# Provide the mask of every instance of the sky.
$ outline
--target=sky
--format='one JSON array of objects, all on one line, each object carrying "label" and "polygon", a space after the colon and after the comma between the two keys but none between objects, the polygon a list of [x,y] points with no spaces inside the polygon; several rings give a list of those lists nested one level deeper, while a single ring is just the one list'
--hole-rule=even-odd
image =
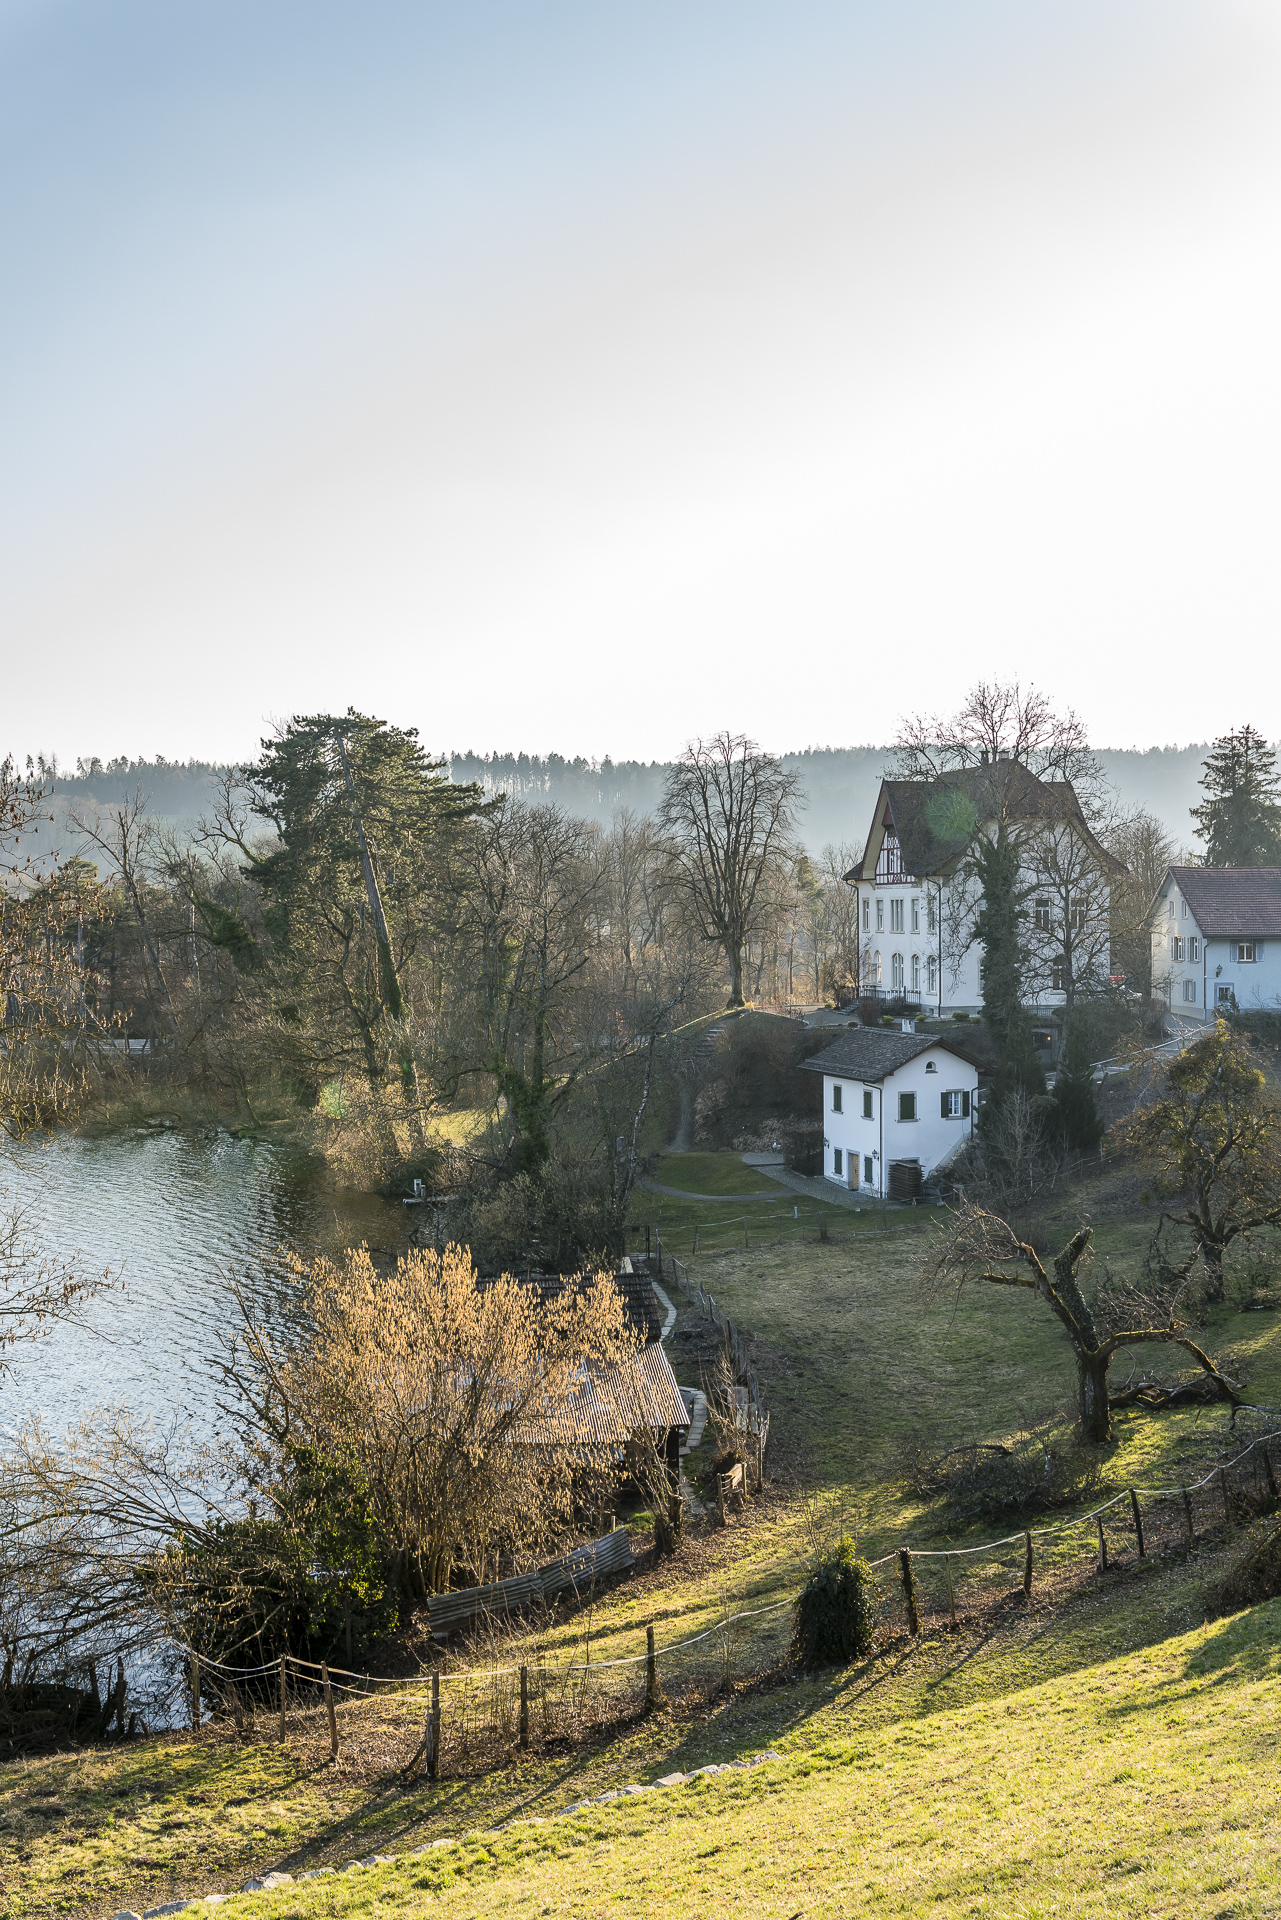
[{"label": "sky", "polygon": [[420,730],[429,747],[668,759],[691,737],[729,727],[778,750],[890,740],[904,713],[953,707],[977,678],[1022,677],[1079,711],[1101,746],[1202,740],[1246,719],[1277,738],[1281,404],[1281,16],[1270,0],[645,0],[470,0],[465,8],[423,0],[0,0],[0,620],[4,751],[239,759],[289,713],[356,708]]}]

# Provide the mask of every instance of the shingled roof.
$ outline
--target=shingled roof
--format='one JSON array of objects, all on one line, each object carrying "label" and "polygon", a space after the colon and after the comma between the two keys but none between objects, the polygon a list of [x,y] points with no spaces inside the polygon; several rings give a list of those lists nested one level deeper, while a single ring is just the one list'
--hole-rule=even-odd
[{"label": "shingled roof", "polygon": [[1094,850],[1106,872],[1124,874],[1124,864],[1102,848],[1089,827],[1071,782],[1042,780],[1019,762],[997,762],[996,767],[955,769],[932,781],[883,781],[862,861],[843,877],[849,882],[873,879],[885,829],[893,830],[898,840],[904,874],[917,877],[950,875],[960,863],[972,841],[977,825],[1006,807],[1019,822],[1058,821],[1070,824]]},{"label": "shingled roof", "polygon": [[859,1026],[850,1028],[832,1045],[801,1063],[805,1070],[867,1082],[880,1082],[909,1061],[932,1048],[941,1048],[973,1066],[978,1065],[967,1052],[950,1040],[933,1034],[920,1035]]},{"label": "shingled roof", "polygon": [[1203,937],[1254,938],[1281,937],[1281,868],[1172,866],[1167,875],[1175,880]]}]

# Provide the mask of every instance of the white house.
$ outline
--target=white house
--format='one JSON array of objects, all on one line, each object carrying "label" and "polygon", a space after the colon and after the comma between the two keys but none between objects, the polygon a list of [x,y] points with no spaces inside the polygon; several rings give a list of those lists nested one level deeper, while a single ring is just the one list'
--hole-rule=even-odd
[{"label": "white house", "polygon": [[1157,893],[1152,925],[1153,988],[1165,997],[1172,1015],[1194,1023],[1212,1021],[1218,1012],[1236,1008],[1281,1007],[1281,868],[1170,867]]},{"label": "white house", "polygon": [[1002,761],[944,774],[936,781],[883,781],[861,862],[843,877],[857,891],[860,938],[860,996],[903,999],[930,1012],[982,1011],[979,944],[972,937],[979,900],[966,870],[966,858],[978,834],[993,829],[992,812],[998,803],[1013,819],[1023,853],[1021,884],[1027,896],[1030,1005],[1044,1014],[1065,1003],[1069,986],[1108,978],[1110,967],[1108,923],[1110,881],[1127,870],[1095,839],[1070,782],[1042,780],[1016,761]]},{"label": "white house", "polygon": [[802,1063],[804,1069],[823,1076],[824,1173],[829,1181],[873,1195],[908,1198],[919,1192],[921,1180],[946,1161],[971,1133],[977,1116],[978,1067],[951,1039],[897,1030],[851,1026],[830,1046]]}]

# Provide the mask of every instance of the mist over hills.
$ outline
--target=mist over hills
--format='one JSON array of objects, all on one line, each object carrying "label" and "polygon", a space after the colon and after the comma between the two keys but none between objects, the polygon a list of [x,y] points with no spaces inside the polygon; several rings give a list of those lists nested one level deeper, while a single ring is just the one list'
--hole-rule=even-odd
[{"label": "mist over hills", "polygon": [[[490,794],[505,792],[525,800],[556,803],[571,813],[607,824],[621,807],[648,814],[659,803],[667,762],[454,751],[442,754],[455,782],[476,781]],[[218,780],[227,769],[214,763],[118,758],[81,760],[69,771],[39,755],[32,761],[32,772],[52,785],[53,847],[61,852],[76,838],[67,821],[69,809],[104,809],[140,791],[148,798],[150,815],[180,832],[190,832],[211,809]],[[892,758],[889,747],[866,745],[840,748],[809,748],[780,755],[785,766],[799,775],[807,801],[799,828],[810,852],[817,853],[828,843],[861,846],[880,781]],[[1193,838],[1189,810],[1200,798],[1197,784],[1208,747],[1200,743],[1147,749],[1098,748],[1098,757],[1123,806],[1141,806],[1158,817],[1181,848]]]}]

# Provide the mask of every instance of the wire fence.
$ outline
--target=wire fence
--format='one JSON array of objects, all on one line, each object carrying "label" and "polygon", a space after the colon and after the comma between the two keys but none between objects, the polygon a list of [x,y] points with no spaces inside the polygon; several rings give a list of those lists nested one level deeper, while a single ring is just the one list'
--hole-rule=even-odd
[{"label": "wire fence", "polygon": [[[660,1646],[651,1625],[628,1646],[616,1631],[593,1647],[589,1612],[578,1641],[552,1646],[545,1622],[513,1641],[509,1619],[482,1622],[461,1655],[411,1677],[377,1677],[288,1655],[244,1667],[192,1656],[188,1669],[194,1721],[199,1699],[240,1736],[296,1742],[434,1777],[466,1775],[504,1762],[514,1751],[600,1736],[661,1705],[698,1712],[740,1682],[776,1672],[788,1661],[797,1589],[718,1617],[698,1631]],[[1081,1578],[1230,1536],[1235,1527],[1278,1504],[1277,1432],[1269,1430],[1249,1441],[1233,1458],[1186,1485],[1126,1487],[1083,1513],[1017,1530],[967,1546],[898,1545],[870,1560],[877,1639],[883,1645],[925,1632],[954,1629],[1017,1601],[1055,1599]]]},{"label": "wire fence", "polygon": [[691,1258],[701,1254],[791,1243],[802,1244],[839,1242],[873,1233],[891,1235],[919,1234],[939,1212],[938,1202],[925,1198],[919,1204],[887,1203],[871,1198],[858,1207],[791,1200],[784,1192],[778,1201],[763,1201],[754,1212],[727,1214],[717,1219],[692,1222],[640,1223],[629,1228],[628,1251],[633,1254],[650,1248],[659,1238],[668,1249],[677,1246]]}]

